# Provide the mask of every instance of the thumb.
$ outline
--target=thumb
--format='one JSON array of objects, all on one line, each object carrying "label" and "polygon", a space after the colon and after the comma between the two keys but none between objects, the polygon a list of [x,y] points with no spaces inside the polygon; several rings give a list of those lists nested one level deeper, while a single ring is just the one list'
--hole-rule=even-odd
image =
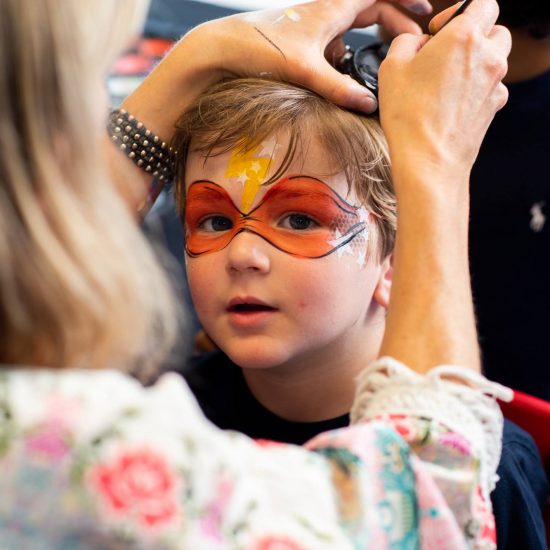
[{"label": "thumb", "polygon": [[296,82],[308,88],[329,100],[347,109],[363,112],[368,114],[374,112],[377,107],[377,100],[369,90],[354,80],[351,76],[342,74],[335,69],[324,57],[313,63],[315,69],[301,72]]}]

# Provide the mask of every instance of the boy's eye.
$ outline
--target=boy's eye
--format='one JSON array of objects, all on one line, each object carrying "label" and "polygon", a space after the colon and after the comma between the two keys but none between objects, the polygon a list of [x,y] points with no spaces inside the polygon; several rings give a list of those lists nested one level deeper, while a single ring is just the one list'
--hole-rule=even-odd
[{"label": "boy's eye", "polygon": [[199,229],[209,232],[218,232],[230,230],[233,226],[233,223],[231,219],[224,216],[218,215],[219,216],[214,215],[203,219],[199,224]]},{"label": "boy's eye", "polygon": [[298,213],[294,213],[286,216],[279,222],[281,226],[287,229],[298,230],[302,230],[313,229],[319,225],[314,219],[309,216],[305,214]]}]

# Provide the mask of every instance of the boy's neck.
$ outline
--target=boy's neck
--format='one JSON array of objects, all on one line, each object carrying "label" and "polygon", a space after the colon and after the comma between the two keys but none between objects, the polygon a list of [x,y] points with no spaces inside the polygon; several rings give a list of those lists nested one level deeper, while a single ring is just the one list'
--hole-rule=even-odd
[{"label": "boy's neck", "polygon": [[331,419],[349,413],[353,402],[355,391],[355,380],[360,371],[377,356],[384,330],[384,323],[379,327],[370,327],[368,337],[352,346],[348,340],[332,343],[305,358],[299,358],[290,363],[267,369],[243,369],[243,374],[251,392],[260,403],[274,414],[286,420],[297,422],[313,422]]},{"label": "boy's neck", "polygon": [[508,73],[503,82],[510,83],[518,82],[530,79],[540,75],[550,70],[550,38],[539,40],[533,38],[527,32],[511,29],[512,37],[512,49],[508,61],[509,66]]}]

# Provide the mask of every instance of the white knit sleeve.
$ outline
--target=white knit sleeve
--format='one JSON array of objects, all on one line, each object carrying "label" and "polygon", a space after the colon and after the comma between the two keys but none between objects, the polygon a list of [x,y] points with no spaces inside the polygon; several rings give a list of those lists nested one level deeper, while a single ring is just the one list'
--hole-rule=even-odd
[{"label": "white knit sleeve", "polygon": [[496,398],[506,401],[513,399],[513,391],[482,376],[467,368],[454,366],[439,366],[421,375],[391,357],[383,357],[369,365],[359,376],[355,400],[351,413],[351,422],[355,423],[389,415],[403,415],[411,417],[432,419],[465,438],[470,443],[473,453],[480,461],[480,482],[484,497],[488,498],[498,479],[496,471],[501,455],[503,420]]}]

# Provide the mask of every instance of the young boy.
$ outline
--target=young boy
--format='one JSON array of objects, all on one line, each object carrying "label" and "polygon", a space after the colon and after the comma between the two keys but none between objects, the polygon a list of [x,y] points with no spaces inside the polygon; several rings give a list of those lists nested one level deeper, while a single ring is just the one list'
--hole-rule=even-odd
[{"label": "young boy", "polygon": [[[181,162],[176,192],[181,215],[185,218],[187,271],[196,310],[206,331],[220,349],[200,357],[183,372],[207,417],[219,427],[240,431],[252,437],[301,444],[323,431],[348,425],[356,372],[377,356],[385,324],[385,310],[389,299],[396,214],[386,143],[377,120],[344,111],[306,90],[285,84],[249,79],[222,83],[208,92],[180,119],[174,143]],[[540,532],[540,507],[546,497],[544,475],[533,441],[512,423],[505,422],[503,453],[498,471],[501,481],[492,495],[500,539],[510,539],[511,518],[526,517],[513,540],[532,540],[531,531]]]},{"label": "young boy", "polygon": [[346,424],[354,393],[354,378],[377,355],[383,334],[391,279],[391,262],[396,216],[386,144],[377,120],[349,113],[305,90],[293,86],[259,80],[241,80],[220,84],[203,97],[197,106],[180,119],[175,145],[184,164],[177,190],[181,211],[185,218],[188,279],[196,310],[206,332],[224,353],[215,353],[185,374],[207,415],[214,423],[255,436],[302,443],[323,429]]}]

